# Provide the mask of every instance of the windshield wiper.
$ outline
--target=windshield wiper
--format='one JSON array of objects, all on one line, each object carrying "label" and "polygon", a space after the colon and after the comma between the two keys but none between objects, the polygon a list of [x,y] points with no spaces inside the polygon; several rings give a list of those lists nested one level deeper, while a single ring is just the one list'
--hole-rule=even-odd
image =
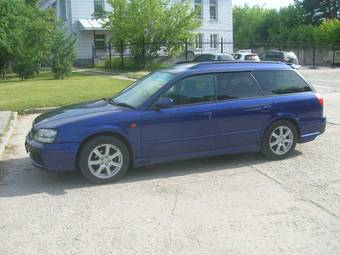
[{"label": "windshield wiper", "polygon": [[111,99],[111,103],[112,101],[114,105],[119,106],[126,107],[132,109],[134,109],[135,111],[136,108],[126,103],[121,102],[119,103],[118,103]]},{"label": "windshield wiper", "polygon": [[115,102],[110,98],[103,98],[101,99],[113,105],[115,105]]}]

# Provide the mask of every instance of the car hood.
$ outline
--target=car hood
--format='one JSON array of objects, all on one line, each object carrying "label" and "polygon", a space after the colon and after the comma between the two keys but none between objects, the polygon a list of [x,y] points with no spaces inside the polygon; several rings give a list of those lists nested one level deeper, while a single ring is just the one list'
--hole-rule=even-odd
[{"label": "car hood", "polygon": [[117,111],[122,111],[123,108],[117,107],[105,100],[96,100],[98,101],[84,102],[86,103],[77,104],[59,108],[40,115],[34,121],[34,125],[40,125],[49,122],[54,122],[63,119],[68,119],[76,117],[80,117],[83,115],[89,115],[97,113]]}]

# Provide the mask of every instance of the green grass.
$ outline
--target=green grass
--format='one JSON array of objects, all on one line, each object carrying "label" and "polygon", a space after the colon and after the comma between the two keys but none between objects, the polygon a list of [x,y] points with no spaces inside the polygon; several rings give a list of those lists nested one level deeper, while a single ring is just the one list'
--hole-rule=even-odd
[{"label": "green grass", "polygon": [[112,96],[130,84],[132,81],[113,79],[109,77],[84,74],[74,73],[69,77],[64,80],[54,80],[49,72],[40,73],[35,79],[30,79],[22,82],[19,78],[13,77],[6,81],[0,80],[0,110],[9,110],[21,112],[26,109],[45,107],[62,106],[94,99]]}]

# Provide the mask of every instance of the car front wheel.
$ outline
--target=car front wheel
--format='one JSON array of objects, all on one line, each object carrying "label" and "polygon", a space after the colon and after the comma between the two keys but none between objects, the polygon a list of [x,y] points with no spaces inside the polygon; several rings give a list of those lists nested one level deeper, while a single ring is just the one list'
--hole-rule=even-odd
[{"label": "car front wheel", "polygon": [[262,153],[267,157],[271,159],[278,160],[287,158],[294,150],[296,145],[297,139],[297,131],[294,125],[290,121],[282,120],[283,121],[278,121],[272,124],[268,129],[264,136],[262,143]]},{"label": "car front wheel", "polygon": [[130,161],[129,152],[127,146],[123,142],[116,138],[111,136],[104,135],[91,138],[83,147],[80,154],[79,161],[79,166],[82,173],[87,179],[94,183],[99,184],[104,184],[113,182],[118,180],[122,178],[128,170]]}]

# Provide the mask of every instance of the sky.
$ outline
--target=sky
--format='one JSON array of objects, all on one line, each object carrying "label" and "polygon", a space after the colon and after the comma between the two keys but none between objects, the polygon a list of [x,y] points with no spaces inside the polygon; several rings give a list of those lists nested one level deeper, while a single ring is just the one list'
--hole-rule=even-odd
[{"label": "sky", "polygon": [[295,1],[291,0],[232,0],[234,5],[242,5],[247,4],[250,6],[257,5],[257,4],[262,6],[263,5],[266,7],[271,8],[275,8],[280,9],[278,8],[287,6],[292,3]]}]

